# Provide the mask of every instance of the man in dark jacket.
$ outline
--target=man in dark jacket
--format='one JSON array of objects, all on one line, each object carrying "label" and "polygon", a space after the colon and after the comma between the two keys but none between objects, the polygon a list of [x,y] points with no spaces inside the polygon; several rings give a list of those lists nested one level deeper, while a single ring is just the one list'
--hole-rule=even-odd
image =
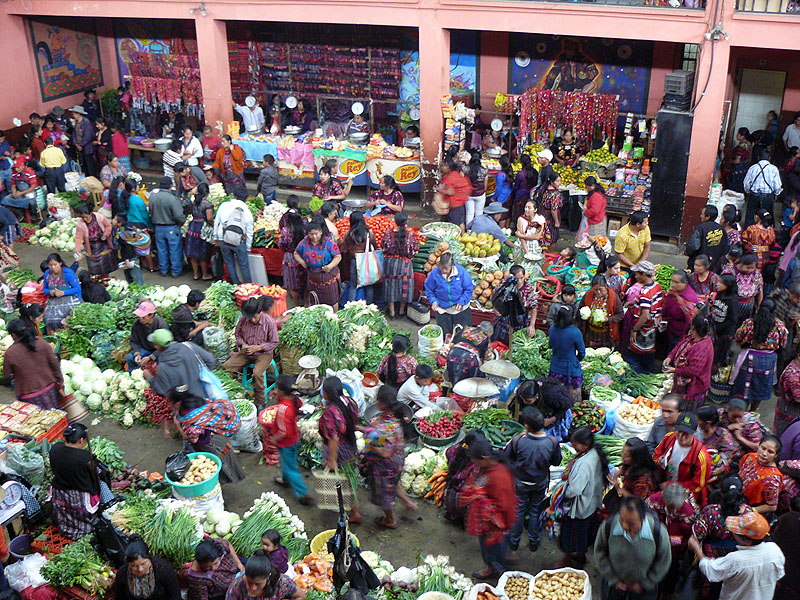
[{"label": "man in dark jacket", "polygon": [[174,337],[175,341],[180,342],[190,341],[199,346],[204,346],[203,335],[203,330],[210,326],[210,322],[206,320],[200,321],[195,321],[194,313],[205,298],[205,294],[199,290],[191,290],[187,296],[187,302],[179,306],[172,310],[172,322],[171,331]]},{"label": "man in dark jacket", "polygon": [[712,269],[716,271],[720,270],[722,258],[726,256],[729,247],[726,232],[716,221],[719,212],[714,205],[706,205],[701,214],[701,224],[695,229],[686,245],[685,252],[688,257],[688,269],[693,270],[695,258],[701,254],[709,257]]},{"label": "man in dark jacket", "polygon": [[156,307],[151,301],[143,301],[133,313],[138,318],[133,323],[129,340],[131,349],[126,358],[129,372],[139,368],[145,359],[155,352],[155,348],[148,338],[155,330],[169,327],[162,317],[156,315]]},{"label": "man in dark jacket", "polygon": [[148,210],[155,229],[155,238],[158,254],[159,270],[164,278],[169,275],[171,267],[172,277],[177,278],[182,271],[183,261],[181,238],[181,227],[184,222],[185,218],[180,200],[172,192],[172,179],[168,177],[162,177],[159,188],[150,195]]},{"label": "man in dark jacket", "polygon": [[203,384],[199,377],[201,363],[210,369],[216,368],[216,360],[209,352],[190,342],[175,343],[172,334],[167,328],[155,330],[148,338],[158,353],[157,363],[158,367],[156,375],[151,375],[146,371],[149,384],[155,393],[164,396],[173,388],[182,385],[187,385],[190,393],[201,398],[207,397]]}]

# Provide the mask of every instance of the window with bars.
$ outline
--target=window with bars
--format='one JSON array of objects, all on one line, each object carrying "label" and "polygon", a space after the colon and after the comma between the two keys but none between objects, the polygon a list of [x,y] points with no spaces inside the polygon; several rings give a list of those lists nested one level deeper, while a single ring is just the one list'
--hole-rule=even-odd
[{"label": "window with bars", "polygon": [[696,71],[699,49],[699,44],[683,44],[682,63],[681,69],[688,71]]}]

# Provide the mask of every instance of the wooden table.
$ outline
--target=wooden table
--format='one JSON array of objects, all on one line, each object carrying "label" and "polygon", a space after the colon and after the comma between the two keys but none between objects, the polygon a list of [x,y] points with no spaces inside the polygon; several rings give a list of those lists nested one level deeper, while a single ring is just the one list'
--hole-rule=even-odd
[{"label": "wooden table", "polygon": [[[145,153],[157,153],[162,156],[167,150],[162,150],[151,147],[146,147],[138,144],[128,143],[128,147],[131,152],[131,161],[133,161],[135,157],[134,151],[138,151],[143,158],[146,156]],[[162,163],[161,157],[156,159],[156,169],[160,168]]]}]

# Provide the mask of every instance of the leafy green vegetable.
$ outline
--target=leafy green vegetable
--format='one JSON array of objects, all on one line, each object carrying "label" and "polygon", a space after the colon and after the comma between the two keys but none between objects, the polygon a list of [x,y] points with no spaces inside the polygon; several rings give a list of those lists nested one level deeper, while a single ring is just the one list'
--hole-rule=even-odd
[{"label": "leafy green vegetable", "polygon": [[91,440],[92,449],[96,457],[107,466],[114,473],[118,473],[124,470],[126,465],[124,459],[124,455],[116,443],[110,440],[99,437]]},{"label": "leafy green vegetable", "polygon": [[197,529],[198,523],[196,519],[192,517],[188,508],[183,507],[176,510],[166,508],[155,515],[145,528],[143,537],[151,552],[155,555],[163,558],[176,567],[192,561],[194,556],[194,550],[200,540]]},{"label": "leafy green vegetable", "polygon": [[30,269],[13,269],[6,274],[6,278],[9,283],[18,288],[28,281],[35,281],[37,278],[34,272]]},{"label": "leafy green vegetable", "polygon": [[83,334],[73,329],[62,329],[55,334],[60,343],[61,352],[65,353],[69,356],[89,356],[92,349],[91,341]]},{"label": "leafy green vegetable", "polygon": [[91,544],[92,535],[88,535],[65,547],[59,554],[54,556],[42,566],[41,571],[42,576],[47,579],[51,586],[57,589],[79,586],[92,594],[102,595],[112,586],[111,571],[94,549]]},{"label": "leafy green vegetable", "polygon": [[507,409],[490,408],[473,411],[465,415],[463,419],[462,425],[465,430],[478,429],[499,424],[501,420],[510,419],[510,415]]},{"label": "leafy green vegetable", "polygon": [[255,409],[254,405],[250,402],[245,400],[234,400],[233,403],[236,407],[240,418],[249,416]]},{"label": "leafy green vegetable", "polygon": [[513,334],[512,343],[512,362],[518,366],[526,379],[544,378],[548,375],[550,366],[549,360],[552,354],[547,335],[537,329],[533,338],[529,337],[526,330],[522,329]]}]

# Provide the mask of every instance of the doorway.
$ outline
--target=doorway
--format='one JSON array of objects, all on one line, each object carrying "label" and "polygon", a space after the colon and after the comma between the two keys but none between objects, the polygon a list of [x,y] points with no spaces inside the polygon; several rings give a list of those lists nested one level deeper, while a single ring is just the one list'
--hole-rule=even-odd
[{"label": "doorway", "polygon": [[764,129],[767,122],[767,113],[773,109],[780,116],[783,99],[787,72],[781,71],[750,69],[741,69],[738,73],[737,80],[733,124],[729,132],[729,145],[735,145],[735,135],[740,127],[747,127],[751,132]]}]

